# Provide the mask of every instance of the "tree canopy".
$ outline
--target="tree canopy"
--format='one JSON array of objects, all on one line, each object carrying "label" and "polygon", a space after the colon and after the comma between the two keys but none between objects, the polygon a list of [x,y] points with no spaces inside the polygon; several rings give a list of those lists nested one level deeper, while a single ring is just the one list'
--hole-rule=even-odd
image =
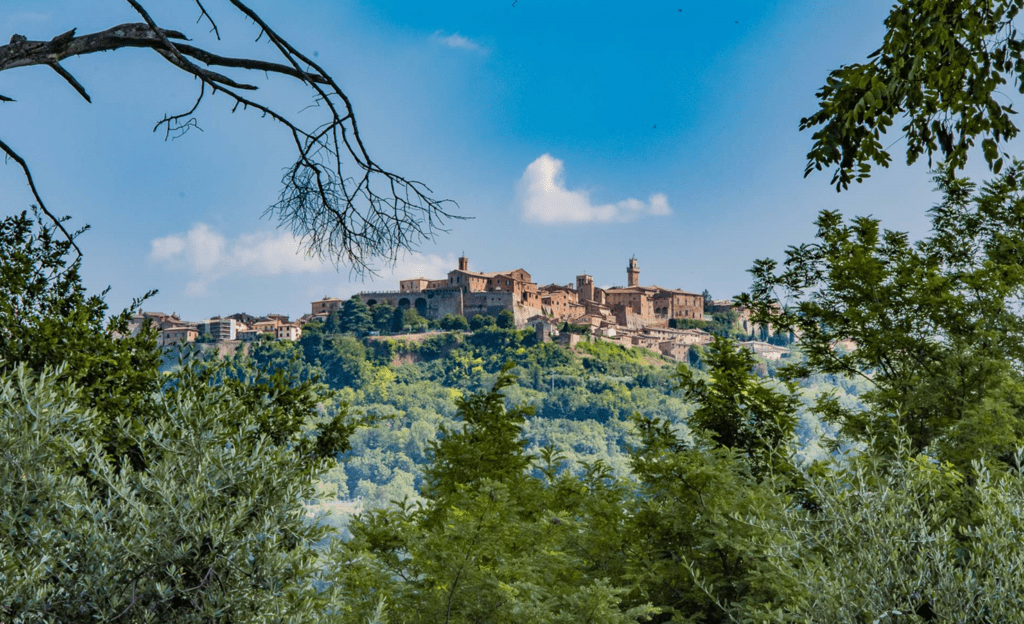
[{"label": "tree canopy", "polygon": [[[935,155],[955,170],[964,167],[970,150],[980,142],[987,165],[997,174],[1007,162],[999,147],[1019,134],[1010,100],[999,91],[1005,85],[1024,94],[1024,43],[1014,23],[1024,3],[1020,0],[898,0],[885,21],[886,32],[880,47],[864,62],[845,65],[831,72],[818,94],[819,110],[800,121],[800,129],[814,129],[813,146],[807,157],[806,175],[812,171],[834,167],[833,183],[838,191],[869,177],[872,164],[887,167],[892,159],[887,144],[905,138],[908,165],[925,155],[931,164]],[[900,136],[882,137],[896,123],[902,124]]]}]

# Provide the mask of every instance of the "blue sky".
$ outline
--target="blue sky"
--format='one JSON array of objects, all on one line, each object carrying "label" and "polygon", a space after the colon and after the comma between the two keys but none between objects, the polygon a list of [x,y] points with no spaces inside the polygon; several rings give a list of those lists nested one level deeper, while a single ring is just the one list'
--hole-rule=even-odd
[{"label": "blue sky", "polygon": [[[296,252],[295,239],[260,214],[278,197],[280,174],[294,159],[282,129],[217,97],[206,99],[198,117],[203,130],[169,143],[150,131],[163,114],[189,108],[198,86],[151,52],[128,49],[64,62],[90,92],[94,103],[86,104],[48,68],[25,68],[0,73],[0,93],[18,100],[0,106],[0,137],[28,159],[49,208],[93,229],[81,237],[86,285],[94,291],[111,285],[108,301],[117,309],[150,288],[161,292],[145,306],[194,320],[237,312],[303,314],[322,295],[346,297],[361,290],[395,289],[401,276],[442,277],[463,251],[476,271],[526,268],[538,283],[568,283],[585,271],[601,286],[624,283],[627,258],[637,255],[643,282],[730,297],[749,287],[747,270],[758,257],[781,258],[786,246],[812,240],[814,216],[822,209],[879,216],[887,227],[925,234],[927,209],[936,202],[926,164],[905,166],[895,146],[893,167],[838,195],[824,173],[802,178],[811,135],[797,131],[799,119],[815,110],[814,94],[829,70],[862,59],[879,45],[890,1],[824,2],[793,0],[730,1],[482,0],[442,2],[326,0],[252,1],[251,5],[277,30],[330,71],[352,99],[367,148],[380,165],[429,185],[438,197],[455,200],[468,220],[451,221],[449,230],[367,282]],[[115,0],[5,0],[0,17],[4,41],[13,33],[44,40],[77,26],[81,34],[139,20],[127,3]],[[149,3],[158,21],[223,54],[272,55],[249,24],[228,17],[231,8],[217,0],[203,2],[219,21],[224,42],[215,42],[190,1]],[[16,166],[0,167],[5,215],[26,208],[32,200]],[[267,98],[297,110],[304,105],[283,80],[252,76]]]}]

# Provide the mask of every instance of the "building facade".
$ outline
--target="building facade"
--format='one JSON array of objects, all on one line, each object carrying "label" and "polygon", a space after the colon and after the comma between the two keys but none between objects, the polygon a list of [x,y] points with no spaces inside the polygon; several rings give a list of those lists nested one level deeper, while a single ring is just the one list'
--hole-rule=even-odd
[{"label": "building facade", "polygon": [[213,317],[197,324],[196,328],[200,336],[208,334],[216,341],[236,340],[236,319]]},{"label": "building facade", "polygon": [[425,318],[436,320],[448,314],[459,315],[470,318],[478,314],[496,316],[504,310],[512,312],[518,327],[523,326],[528,318],[541,313],[541,296],[530,274],[522,268],[509,271],[482,273],[468,270],[468,258],[460,256],[458,267],[449,272],[445,279],[431,279],[420,277],[400,281],[398,291],[363,292],[358,295],[363,303],[370,306],[385,303],[393,307],[414,308]]}]

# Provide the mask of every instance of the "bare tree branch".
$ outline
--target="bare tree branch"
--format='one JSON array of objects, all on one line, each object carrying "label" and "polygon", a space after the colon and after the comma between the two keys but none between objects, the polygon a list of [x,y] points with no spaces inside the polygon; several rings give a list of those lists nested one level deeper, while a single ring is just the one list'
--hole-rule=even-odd
[{"label": "bare tree branch", "polygon": [[165,140],[170,139],[173,132],[175,138],[182,136],[191,128],[202,130],[198,125],[197,120],[192,116],[199,106],[205,94],[206,82],[200,82],[200,92],[192,108],[183,113],[174,115],[167,115],[153,127],[153,132],[156,132],[161,126],[165,126]]},{"label": "bare tree branch", "polygon": [[92,101],[85,89],[73,76],[57,62],[53,62],[49,64],[52,69],[69,83],[87,102],[91,103]]},{"label": "bare tree branch", "polygon": [[196,23],[198,23],[205,17],[211,25],[211,30],[215,35],[218,41],[221,39],[218,26],[202,4],[200,0],[194,0],[200,11],[200,15]]},{"label": "bare tree branch", "polygon": [[30,170],[25,160],[4,142],[0,139],[0,151],[2,151],[10,158],[20,165],[39,208],[47,217],[51,219],[64,235],[80,256],[82,255],[81,250],[74,241],[74,237],[66,229],[63,225],[63,221],[59,219],[49,211],[41,197],[36,187]]},{"label": "bare tree branch", "polygon": [[[333,78],[308,56],[302,54],[241,0],[229,0],[231,6],[260,29],[256,41],[266,35],[279,57],[278,61],[224,56],[191,44],[183,32],[160,27],[139,0],[126,0],[145,22],[119,25],[104,31],[78,36],[74,28],[48,41],[30,41],[17,34],[8,45],[0,46],[0,70],[44,64],[58,73],[87,101],[91,101],[85,89],[59,62],[67,58],[123,48],[149,48],[177,68],[200,80],[200,93],[189,111],[163,117],[153,129],[165,128],[165,138],[176,138],[199,126],[195,114],[207,93],[230,99],[233,112],[251,109],[281,125],[291,136],[296,149],[295,162],[284,170],[281,195],[264,213],[273,215],[303,241],[308,254],[348,265],[357,275],[372,271],[371,262],[379,258],[393,264],[402,250],[410,250],[444,230],[445,219],[458,218],[448,210],[449,200],[436,200],[426,185],[385,170],[371,158],[360,135],[351,101]],[[294,79],[310,91],[312,104],[296,116],[286,115],[242,92],[256,92],[257,86],[215,71],[211,67],[257,72]],[[36,198],[48,216],[24,161],[2,142],[0,149],[21,164]],[[200,12],[197,23],[207,19],[218,42],[221,38],[215,20],[199,0],[193,0]],[[307,123],[309,114],[320,118]],[[10,97],[0,96],[0,101],[13,101]]]}]

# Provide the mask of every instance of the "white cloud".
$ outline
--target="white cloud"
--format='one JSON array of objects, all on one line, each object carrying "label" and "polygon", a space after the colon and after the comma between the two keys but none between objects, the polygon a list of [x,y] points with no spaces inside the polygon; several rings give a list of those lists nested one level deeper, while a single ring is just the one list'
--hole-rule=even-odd
[{"label": "white cloud", "polygon": [[436,31],[433,36],[437,40],[448,47],[462,49],[477,51],[483,50],[481,46],[475,42],[457,33],[445,36],[442,31]]},{"label": "white cloud", "polygon": [[631,198],[613,204],[593,205],[586,190],[567,190],[564,180],[564,162],[546,153],[531,163],[526,169],[518,185],[518,198],[524,220],[536,223],[549,224],[604,222],[629,222],[644,216],[664,216],[672,213],[667,198],[663,193],[652,194],[647,202]]},{"label": "white cloud", "polygon": [[[187,272],[191,279],[186,286],[186,295],[197,296],[205,294],[210,284],[226,277],[260,277],[302,274],[318,274],[335,273],[338,269],[330,262],[306,256],[297,238],[288,232],[241,234],[233,242],[204,223],[197,223],[184,234],[174,234],[152,240],[149,259]],[[397,289],[397,280],[415,276],[442,277],[455,265],[454,255],[446,258],[432,254],[407,253],[392,267],[386,267],[380,270],[381,277],[376,278],[377,287],[387,290]],[[340,287],[347,294],[369,289],[366,283]]]}]

